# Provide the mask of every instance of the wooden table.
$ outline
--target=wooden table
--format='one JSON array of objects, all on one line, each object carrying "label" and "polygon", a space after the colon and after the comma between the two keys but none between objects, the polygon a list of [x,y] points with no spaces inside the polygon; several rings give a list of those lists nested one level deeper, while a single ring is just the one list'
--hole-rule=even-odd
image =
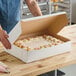
[{"label": "wooden table", "polygon": [[5,63],[9,66],[10,74],[0,74],[0,76],[34,76],[47,72],[57,69],[67,66],[71,65],[72,64],[76,64],[76,40],[75,42],[76,36],[76,26],[74,25],[70,26],[68,26],[63,29],[59,34],[63,35],[63,36],[67,37],[72,40],[72,48],[71,52],[65,53],[60,55],[52,56],[54,57],[49,57],[49,58],[34,62],[27,64],[10,55],[1,50],[0,53],[0,61],[4,62]]}]

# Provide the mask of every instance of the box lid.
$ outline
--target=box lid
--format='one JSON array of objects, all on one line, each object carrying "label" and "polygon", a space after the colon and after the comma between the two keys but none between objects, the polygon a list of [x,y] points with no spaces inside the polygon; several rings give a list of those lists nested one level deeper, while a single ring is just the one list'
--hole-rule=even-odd
[{"label": "box lid", "polygon": [[46,30],[45,29],[50,32],[56,34],[65,26],[69,23],[68,22],[67,16],[65,12],[60,12],[62,13],[56,13],[48,15],[38,17],[34,18],[26,19],[25,21],[25,19],[21,21],[22,33],[22,35],[24,35],[32,33],[38,32],[42,30]]},{"label": "box lid", "polygon": [[26,34],[38,32],[43,30],[46,29],[50,32],[52,33],[56,33],[55,34],[59,32],[64,26],[68,24],[68,20],[65,12],[60,12],[62,13],[57,13],[43,16],[41,16],[33,18],[25,19],[18,23],[14,28],[9,34],[9,41],[12,43],[17,40],[20,35],[26,35]]}]

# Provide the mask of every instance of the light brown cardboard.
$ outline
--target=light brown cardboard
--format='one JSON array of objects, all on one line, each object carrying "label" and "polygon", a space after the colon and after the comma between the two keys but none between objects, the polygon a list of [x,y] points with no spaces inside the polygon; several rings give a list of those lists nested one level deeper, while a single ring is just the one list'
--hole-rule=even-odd
[{"label": "light brown cardboard", "polygon": [[68,24],[68,20],[66,14],[65,13],[63,14],[59,14],[61,15],[51,17],[51,16],[45,18],[33,20],[27,21],[23,21],[21,22],[22,32],[22,36],[23,34],[26,35],[27,34],[39,32],[47,29],[49,33],[50,32],[56,34],[65,26]]}]

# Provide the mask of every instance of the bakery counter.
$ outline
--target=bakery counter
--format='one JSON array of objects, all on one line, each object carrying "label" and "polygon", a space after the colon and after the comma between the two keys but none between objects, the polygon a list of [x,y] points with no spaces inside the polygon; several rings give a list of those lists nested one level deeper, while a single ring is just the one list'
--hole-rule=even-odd
[{"label": "bakery counter", "polygon": [[72,43],[72,48],[71,52],[64,53],[59,55],[53,56],[48,58],[33,62],[27,64],[14,57],[3,51],[3,49],[0,50],[0,61],[1,61],[8,65],[9,67],[10,73],[8,74],[2,74],[1,72],[0,76],[34,76],[42,74],[50,71],[65,67],[66,66],[68,66],[72,64],[76,64],[76,40],[75,42],[76,36],[76,25],[71,25],[73,26],[68,26],[63,29],[59,34],[60,34],[70,39],[71,39]]}]

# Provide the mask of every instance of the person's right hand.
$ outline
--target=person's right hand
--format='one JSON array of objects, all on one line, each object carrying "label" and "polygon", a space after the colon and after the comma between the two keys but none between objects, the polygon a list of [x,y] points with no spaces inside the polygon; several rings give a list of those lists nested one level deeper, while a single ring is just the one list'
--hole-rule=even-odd
[{"label": "person's right hand", "polygon": [[3,30],[1,26],[0,27],[0,40],[6,49],[11,49],[11,45],[8,39],[9,36],[8,35],[6,32],[6,31]]}]

